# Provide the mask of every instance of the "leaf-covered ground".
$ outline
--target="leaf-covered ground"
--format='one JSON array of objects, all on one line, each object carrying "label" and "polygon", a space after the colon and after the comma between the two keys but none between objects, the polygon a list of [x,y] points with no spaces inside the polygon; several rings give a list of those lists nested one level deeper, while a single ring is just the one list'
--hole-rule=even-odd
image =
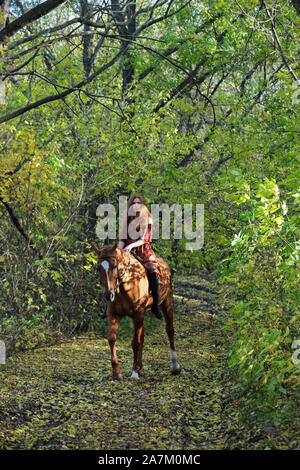
[{"label": "leaf-covered ground", "polygon": [[268,429],[256,428],[248,429],[239,424],[237,407],[226,370],[226,339],[222,334],[217,295],[207,281],[192,278],[175,280],[175,339],[182,372],[179,376],[170,376],[169,346],[163,323],[149,317],[145,321],[144,368],[139,382],[130,380],[132,360],[130,319],[124,319],[121,323],[117,344],[118,356],[124,379],[120,383],[111,379],[110,355],[104,325],[102,335],[91,337],[82,337],[53,346],[14,356],[1,368],[0,395],[0,449],[150,449],[154,450],[173,449],[245,449],[288,448],[286,441]]}]

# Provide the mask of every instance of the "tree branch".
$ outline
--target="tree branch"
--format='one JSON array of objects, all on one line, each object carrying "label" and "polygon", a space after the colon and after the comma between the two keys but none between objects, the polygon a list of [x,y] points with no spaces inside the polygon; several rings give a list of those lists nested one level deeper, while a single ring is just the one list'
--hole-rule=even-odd
[{"label": "tree branch", "polygon": [[20,223],[17,217],[12,208],[8,203],[9,202],[4,201],[0,195],[0,201],[5,207],[7,211],[14,226],[15,226],[18,231],[27,242],[30,247],[36,252],[36,248],[35,250],[32,246],[32,241],[28,235],[25,232],[20,224]]},{"label": "tree branch", "polygon": [[46,29],[43,30],[38,32],[37,33],[27,37],[18,40],[14,42],[7,45],[6,49],[7,51],[15,48],[28,42],[32,41],[41,36],[53,33],[65,28],[75,23],[81,23],[81,19],[79,16],[60,25]]},{"label": "tree branch", "polygon": [[0,117],[0,123],[8,121],[30,110],[38,107],[44,104],[61,99],[76,91],[89,83],[100,74],[104,71],[112,66],[118,59],[127,50],[128,44],[122,47],[112,60],[105,64],[88,77],[77,84],[73,87],[66,90],[64,92],[49,96],[35,102],[17,110],[7,115]]},{"label": "tree branch", "polygon": [[39,5],[31,9],[23,15],[11,23],[7,24],[5,28],[0,32],[0,42],[4,41],[11,36],[28,24],[44,16],[51,11],[66,1],[67,0],[47,0]]},{"label": "tree branch", "polygon": [[283,61],[292,77],[297,83],[299,87],[300,85],[300,81],[294,72],[287,60],[282,48],[275,26],[273,18],[270,13],[265,1],[266,0],[262,0],[262,4],[263,4],[270,22],[273,35],[274,39],[277,44],[277,46],[283,60]]}]

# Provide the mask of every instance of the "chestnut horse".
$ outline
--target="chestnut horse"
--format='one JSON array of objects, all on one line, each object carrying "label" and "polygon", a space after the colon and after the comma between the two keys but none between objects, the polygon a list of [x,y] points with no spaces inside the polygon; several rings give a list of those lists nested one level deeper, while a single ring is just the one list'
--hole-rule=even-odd
[{"label": "chestnut horse", "polygon": [[[117,248],[117,244],[100,249],[95,244],[91,244],[98,256],[97,268],[99,272],[100,281],[104,289],[107,302],[107,316],[109,328],[108,333],[108,340],[110,347],[113,378],[118,380],[122,379],[119,368],[116,350],[116,336],[120,319],[126,316],[133,318],[134,328],[134,334],[132,342],[134,357],[131,379],[139,379],[139,373],[142,368],[142,351],[144,339],[144,312],[151,307],[153,300],[149,292],[149,285],[146,270],[142,264],[127,250]],[[163,259],[156,257],[165,276],[163,284],[159,284],[159,303],[165,319],[165,327],[170,344],[171,374],[180,374],[180,367],[177,361],[177,353],[175,352],[172,301],[173,296],[171,270]]]}]

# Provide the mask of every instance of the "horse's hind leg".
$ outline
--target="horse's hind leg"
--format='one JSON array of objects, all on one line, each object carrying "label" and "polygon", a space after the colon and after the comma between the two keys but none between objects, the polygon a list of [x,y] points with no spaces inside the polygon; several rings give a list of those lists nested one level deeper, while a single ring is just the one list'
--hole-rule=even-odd
[{"label": "horse's hind leg", "polygon": [[139,379],[139,372],[142,367],[142,354],[144,338],[144,316],[143,314],[133,319],[134,323],[134,334],[132,342],[132,347],[134,355],[133,369],[132,372],[131,379]]},{"label": "horse's hind leg", "polygon": [[161,305],[162,310],[165,318],[166,326],[166,331],[169,339],[170,345],[171,372],[173,375],[180,374],[181,370],[180,366],[177,359],[177,354],[175,350],[174,339],[173,313],[172,301],[172,297],[170,295]]}]

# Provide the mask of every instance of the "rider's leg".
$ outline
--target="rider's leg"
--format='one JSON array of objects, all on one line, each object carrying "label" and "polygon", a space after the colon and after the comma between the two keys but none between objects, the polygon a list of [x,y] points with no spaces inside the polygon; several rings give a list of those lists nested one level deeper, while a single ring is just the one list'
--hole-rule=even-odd
[{"label": "rider's leg", "polygon": [[159,286],[158,277],[156,272],[148,272],[149,285],[150,289],[152,292],[153,299],[153,303],[151,308],[151,312],[155,314],[157,318],[162,319],[162,315],[159,309],[158,303],[159,301],[159,296],[158,292]]}]

